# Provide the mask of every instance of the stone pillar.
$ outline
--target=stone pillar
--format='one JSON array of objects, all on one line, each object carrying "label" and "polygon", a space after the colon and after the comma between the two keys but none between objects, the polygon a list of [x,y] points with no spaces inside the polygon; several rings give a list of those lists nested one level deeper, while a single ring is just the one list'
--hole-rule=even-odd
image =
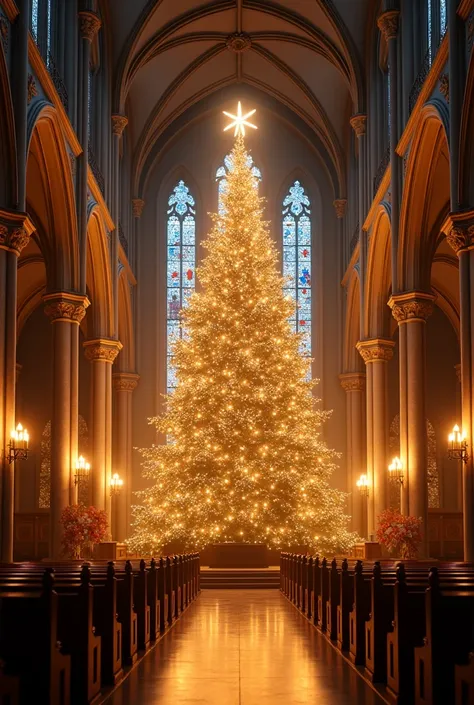
[{"label": "stone pillar", "polygon": [[383,339],[373,339],[359,342],[357,348],[366,365],[367,389],[366,397],[367,405],[367,472],[369,484],[368,513],[368,525],[369,537],[375,536],[378,524],[377,517],[389,506],[387,482],[388,464],[388,437],[389,431],[387,382],[388,378],[387,364],[393,355],[394,341]]},{"label": "stone pillar", "polygon": [[347,439],[347,490],[350,496],[348,508],[352,518],[352,529],[361,535],[365,535],[364,516],[362,501],[366,502],[365,498],[361,498],[356,488],[356,483],[360,476],[366,472],[366,404],[365,400],[366,374],[359,372],[340,374],[341,387],[346,391],[346,417]]},{"label": "stone pillar", "polygon": [[15,409],[17,321],[17,275],[18,257],[29,241],[29,234],[25,228],[26,214],[0,209],[0,380],[0,456],[1,558],[2,562],[11,562],[13,558],[13,535],[15,494],[14,485],[14,463],[9,463],[6,457],[11,430],[16,426]]},{"label": "stone pillar", "polygon": [[398,61],[398,45],[399,9],[391,9],[381,14],[377,20],[377,24],[387,43],[388,49],[390,80],[390,158],[391,180],[391,241],[392,263],[392,291],[397,291],[397,265],[400,195],[401,176],[400,159],[396,151],[399,138],[399,117],[398,102],[399,98]]},{"label": "stone pillar", "polygon": [[65,292],[46,294],[43,298],[45,305],[45,314],[51,319],[53,340],[53,379],[51,431],[50,518],[50,558],[57,559],[61,557],[62,549],[62,534],[60,520],[62,512],[75,498],[74,471],[77,453],[78,419],[77,415],[78,401],[78,387],[75,381],[78,377],[78,345],[79,325],[84,317],[89,301],[84,295],[78,295]]},{"label": "stone pillar", "polygon": [[120,212],[120,141],[122,133],[128,123],[128,118],[119,114],[111,115],[113,136],[112,141],[112,175],[113,179],[112,190],[112,202],[111,213],[115,224],[115,228],[111,235],[111,268],[113,280],[114,322],[114,326],[115,336],[118,336],[118,271],[119,249],[119,238],[118,234],[119,230]]},{"label": "stone pillar", "polygon": [[474,403],[474,361],[474,252],[474,210],[467,213],[451,213],[451,229],[447,236],[448,242],[459,258],[460,298],[460,329],[462,428],[467,433],[468,451],[468,458],[466,463],[462,462],[462,498],[464,533],[464,561],[474,561]]},{"label": "stone pillar", "polygon": [[91,501],[94,506],[107,511],[110,519],[110,482],[112,471],[112,366],[122,346],[119,341],[108,339],[96,339],[84,342],[85,356],[92,364],[91,379],[91,420],[90,427],[92,444],[90,480],[91,494]]},{"label": "stone pillar", "polygon": [[[365,217],[365,193],[366,171],[366,130],[367,116],[364,114],[357,114],[350,119],[350,123],[355,133],[358,140],[358,189],[359,187],[358,200],[359,236],[359,259],[360,281],[360,310],[365,311],[365,285],[367,245],[366,240],[366,233],[363,229],[363,224]],[[361,315],[361,336],[363,336],[363,318]]]},{"label": "stone pillar", "polygon": [[116,499],[114,510],[113,524],[114,528],[113,539],[122,542],[129,536],[130,520],[130,509],[132,501],[132,397],[140,377],[135,373],[120,372],[113,375],[114,397],[114,438],[113,471],[118,473],[124,482],[123,489]]},{"label": "stone pillar", "polygon": [[400,386],[400,454],[404,470],[404,481],[401,494],[401,505],[403,513],[423,518],[423,540],[420,550],[420,556],[428,557],[428,537],[427,532],[428,504],[427,443],[425,398],[426,400],[426,320],[432,313],[435,296],[424,292],[414,291],[393,295],[389,302],[393,315],[399,326]]},{"label": "stone pillar", "polygon": [[101,20],[96,14],[90,11],[85,10],[79,12],[80,47],[78,73],[78,99],[77,134],[83,150],[77,161],[77,192],[76,196],[78,228],[80,243],[80,256],[81,290],[86,292],[87,252],[87,188],[88,166],[89,130],[89,105],[88,94],[91,48],[92,43],[101,26]]}]

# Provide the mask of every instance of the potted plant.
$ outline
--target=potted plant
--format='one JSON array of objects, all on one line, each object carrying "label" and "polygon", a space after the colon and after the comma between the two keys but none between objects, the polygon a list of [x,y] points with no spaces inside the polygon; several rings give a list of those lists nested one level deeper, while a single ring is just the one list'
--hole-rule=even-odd
[{"label": "potted plant", "polygon": [[422,538],[421,532],[422,519],[417,517],[403,515],[397,511],[391,509],[387,509],[381,513],[378,519],[377,539],[379,543],[387,549],[392,556],[399,557],[403,559],[416,559]]},{"label": "potted plant", "polygon": [[67,506],[63,511],[61,517],[61,522],[63,530],[63,553],[69,558],[80,559],[85,549],[89,548],[92,556],[92,549],[93,545],[105,540],[108,536],[108,520],[106,510],[100,510],[93,506],[87,507],[81,504]]}]

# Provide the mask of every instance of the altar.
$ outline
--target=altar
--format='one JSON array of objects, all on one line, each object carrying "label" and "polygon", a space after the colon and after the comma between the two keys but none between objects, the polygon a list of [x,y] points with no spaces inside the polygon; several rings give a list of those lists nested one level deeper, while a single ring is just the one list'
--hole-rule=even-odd
[{"label": "altar", "polygon": [[208,547],[209,565],[210,568],[265,568],[269,567],[269,558],[266,544],[234,543],[216,543]]}]

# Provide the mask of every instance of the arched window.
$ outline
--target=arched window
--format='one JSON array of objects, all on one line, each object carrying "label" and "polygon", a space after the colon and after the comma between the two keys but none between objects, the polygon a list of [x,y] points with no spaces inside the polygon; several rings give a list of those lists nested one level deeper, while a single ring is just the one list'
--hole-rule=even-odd
[{"label": "arched window", "polygon": [[286,279],[285,292],[294,301],[294,312],[289,320],[295,332],[303,333],[300,348],[302,356],[311,356],[312,311],[311,298],[311,275],[312,255],[311,216],[310,201],[301,183],[297,180],[290,188],[283,201],[282,218],[283,244],[283,274]]},{"label": "arched window", "polygon": [[174,188],[168,200],[167,223],[167,393],[171,394],[176,385],[175,371],[172,363],[173,345],[183,334],[180,324],[180,314],[181,308],[185,307],[195,288],[195,201],[184,181],[180,180]]},{"label": "arched window", "polygon": [[[51,420],[46,423],[42,433],[40,450],[41,454],[41,458],[39,482],[39,488],[38,507],[41,509],[50,509],[51,469]],[[87,457],[89,445],[88,430],[87,423],[83,417],[79,414],[78,423],[78,454]],[[78,503],[87,505],[90,504],[89,497],[89,478],[81,481],[78,487]]]},{"label": "arched window", "polygon": [[[233,170],[233,162],[231,154],[226,154],[223,165],[218,168],[216,172],[216,180],[218,183],[218,211],[220,215],[223,215],[224,211],[222,203],[222,195],[227,191],[227,174]],[[262,176],[259,168],[254,165],[251,155],[249,153],[247,163],[250,168],[251,166],[252,173],[255,178],[255,187],[258,188],[258,185],[262,178]]]}]

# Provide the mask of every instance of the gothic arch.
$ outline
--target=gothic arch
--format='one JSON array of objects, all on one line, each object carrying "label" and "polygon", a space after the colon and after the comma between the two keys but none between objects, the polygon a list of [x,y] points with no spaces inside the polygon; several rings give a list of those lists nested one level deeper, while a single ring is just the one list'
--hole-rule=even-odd
[{"label": "gothic arch", "polygon": [[459,198],[461,205],[468,206],[474,202],[474,112],[472,108],[474,101],[474,53],[471,52],[466,83],[463,108],[461,122],[459,180]]},{"label": "gothic arch", "polygon": [[445,122],[437,101],[424,105],[413,139],[408,159],[400,217],[400,234],[397,265],[398,275],[397,288],[401,291],[419,290],[430,291],[431,265],[439,238],[442,223],[449,210],[450,191],[449,186],[449,150]]},{"label": "gothic arch", "polygon": [[379,337],[390,338],[391,317],[390,310],[387,304],[390,295],[391,285],[391,228],[389,214],[387,208],[382,205],[379,210],[371,230],[369,244],[366,281],[365,308],[363,315],[363,332],[366,339]]},{"label": "gothic arch", "polygon": [[125,269],[123,269],[119,276],[119,283],[118,294],[119,298],[118,307],[119,311],[118,330],[118,337],[123,347],[117,359],[117,365],[118,371],[125,372],[135,372],[135,338],[133,324],[133,319],[131,293],[131,287],[129,283]]},{"label": "gothic arch", "polygon": [[95,337],[114,337],[114,309],[108,240],[104,222],[97,206],[93,206],[89,217],[87,231],[87,289],[90,296],[91,304],[88,316],[92,329],[88,332]]},{"label": "gothic arch", "polygon": [[17,175],[16,152],[16,141],[13,108],[8,69],[2,42],[0,42],[0,104],[3,108],[0,112],[0,203],[5,206],[12,207],[15,205],[17,198]]},{"label": "gothic arch", "polygon": [[66,148],[58,117],[53,106],[39,100],[35,107],[30,133],[27,160],[27,207],[36,228],[33,238],[37,244],[44,258],[46,269],[46,290],[78,291],[80,283],[80,263],[75,200],[70,158]]},{"label": "gothic arch", "polygon": [[356,346],[360,339],[360,282],[358,272],[354,269],[352,272],[347,289],[343,356],[343,366],[344,372],[364,372],[364,365],[362,359],[356,348]]}]

